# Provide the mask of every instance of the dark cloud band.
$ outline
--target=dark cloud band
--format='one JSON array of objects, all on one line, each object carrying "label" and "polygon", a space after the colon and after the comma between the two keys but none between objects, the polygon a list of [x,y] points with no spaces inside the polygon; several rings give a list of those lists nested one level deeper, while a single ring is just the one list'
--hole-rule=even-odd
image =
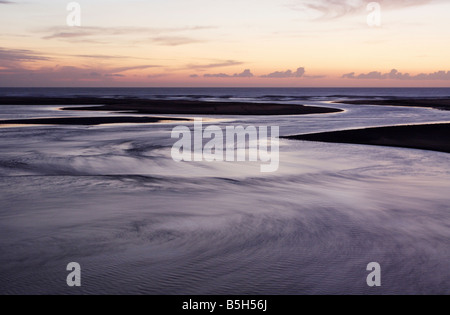
[{"label": "dark cloud band", "polygon": [[395,69],[394,69],[387,73],[384,73],[375,71],[367,73],[364,73],[356,75],[355,72],[344,74],[341,78],[347,79],[370,80],[442,80],[442,81],[446,80],[450,80],[450,71],[439,71],[432,73],[423,73],[416,75],[412,75],[408,73],[402,73]]}]

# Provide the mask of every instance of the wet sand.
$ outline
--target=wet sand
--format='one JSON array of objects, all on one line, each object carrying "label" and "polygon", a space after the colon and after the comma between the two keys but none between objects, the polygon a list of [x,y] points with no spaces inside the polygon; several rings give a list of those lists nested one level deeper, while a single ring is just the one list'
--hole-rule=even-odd
[{"label": "wet sand", "polygon": [[104,111],[126,113],[153,114],[176,114],[199,115],[299,115],[343,112],[342,110],[333,108],[317,107],[298,105],[256,103],[222,102],[187,101],[183,100],[153,100],[133,98],[102,98],[88,97],[66,98],[22,97],[5,97],[0,100],[0,105],[53,105],[57,106],[74,105],[87,105],[86,107],[80,108],[63,108],[63,110],[98,111]]},{"label": "wet sand", "polygon": [[339,131],[313,134],[299,135],[284,137],[288,139],[312,141],[321,142],[371,145],[399,147],[436,151],[450,153],[450,141],[448,137],[450,133],[450,124],[430,124],[428,125],[416,125],[372,128],[364,129]]},{"label": "wet sand", "polygon": [[375,105],[392,106],[415,107],[428,107],[443,110],[450,110],[450,99],[424,99],[402,98],[394,98],[396,99],[382,100],[375,100],[371,99],[361,100],[357,100],[339,101],[334,103],[348,104],[361,105]]}]

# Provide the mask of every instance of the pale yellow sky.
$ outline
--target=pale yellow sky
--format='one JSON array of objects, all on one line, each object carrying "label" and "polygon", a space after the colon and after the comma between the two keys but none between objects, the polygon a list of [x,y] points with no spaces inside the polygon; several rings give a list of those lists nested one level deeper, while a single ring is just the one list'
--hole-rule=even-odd
[{"label": "pale yellow sky", "polygon": [[379,0],[381,11],[381,26],[368,26],[367,16],[376,12],[366,10],[369,1],[357,0],[169,0],[162,1],[104,0],[77,1],[81,9],[81,26],[67,26],[67,16],[71,13],[65,9],[70,1],[53,0],[17,1],[0,1],[0,86],[289,86],[450,86],[450,18],[450,2],[446,0]]}]

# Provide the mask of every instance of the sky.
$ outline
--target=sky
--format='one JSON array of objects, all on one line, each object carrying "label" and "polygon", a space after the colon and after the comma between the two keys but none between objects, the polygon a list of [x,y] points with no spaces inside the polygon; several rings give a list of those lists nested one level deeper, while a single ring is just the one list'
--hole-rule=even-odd
[{"label": "sky", "polygon": [[450,0],[381,0],[367,7],[371,1],[357,0],[100,0],[77,0],[80,10],[80,26],[76,25],[77,8],[62,0],[34,0],[0,1],[0,87],[450,87]]}]

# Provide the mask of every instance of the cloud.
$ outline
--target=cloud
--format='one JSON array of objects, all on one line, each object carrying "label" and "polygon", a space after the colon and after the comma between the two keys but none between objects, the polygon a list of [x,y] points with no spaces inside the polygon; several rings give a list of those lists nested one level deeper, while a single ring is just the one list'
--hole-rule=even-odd
[{"label": "cloud", "polygon": [[376,71],[365,74],[359,74],[357,77],[354,72],[346,74],[343,75],[342,78],[353,79],[386,79],[382,73],[380,72],[374,72]]},{"label": "cloud", "polygon": [[205,74],[204,77],[207,78],[228,78],[233,77],[227,74],[221,73],[217,73],[219,74]]},{"label": "cloud", "polygon": [[203,42],[203,41],[187,37],[178,36],[163,36],[165,37],[160,37],[152,38],[151,41],[158,44],[166,46],[177,46],[189,44],[198,43]]},{"label": "cloud", "polygon": [[199,75],[195,74],[193,74],[189,76],[191,77],[189,78],[199,78]]},{"label": "cloud", "polygon": [[[306,11],[304,10],[314,11],[320,14],[320,18],[327,19],[339,18],[348,15],[350,15],[362,12],[366,12],[367,8],[367,4],[371,1],[363,0],[297,0],[288,5],[291,9],[299,11]],[[448,0],[376,0],[381,5],[383,9],[397,9],[428,4],[435,2],[443,2]]]},{"label": "cloud", "polygon": [[402,73],[395,69],[394,69],[387,73],[383,73],[375,71],[369,73],[356,75],[355,72],[345,74],[341,77],[347,79],[372,80],[450,80],[450,71],[440,71],[432,73],[423,73],[416,75],[412,75],[408,73]]},{"label": "cloud", "polygon": [[47,39],[64,38],[75,38],[79,37],[90,36],[90,34],[84,31],[82,32],[63,32],[57,33],[47,36],[43,37],[43,39]]},{"label": "cloud", "polygon": [[328,77],[325,75],[305,75],[302,77],[309,79],[322,79]]},{"label": "cloud", "polygon": [[0,0],[0,4],[17,4],[17,3],[10,1],[6,1]]},{"label": "cloud", "polygon": [[294,72],[290,70],[288,70],[284,72],[276,71],[278,72],[269,73],[271,74],[261,76],[261,77],[266,78],[299,78],[303,77],[305,73],[305,69],[304,67],[300,67]]},{"label": "cloud", "polygon": [[34,64],[40,62],[52,60],[50,58],[43,55],[37,52],[29,50],[17,49],[9,49],[0,47],[0,75],[4,74],[8,75],[10,73],[29,67]]},{"label": "cloud", "polygon": [[352,73],[349,73],[342,75],[342,78],[351,79],[355,79],[355,72],[350,72]]},{"label": "cloud", "polygon": [[132,70],[142,70],[150,68],[160,67],[162,66],[156,65],[140,65],[138,66],[120,67],[111,69],[111,71],[109,72],[115,73],[124,72]]},{"label": "cloud", "polygon": [[18,49],[9,49],[0,47],[0,62],[33,62],[37,61],[50,60],[50,58],[43,56],[35,51]]},{"label": "cloud", "polygon": [[254,76],[249,69],[247,69],[242,72],[243,73],[238,74],[234,74],[233,77],[247,78],[254,77]]},{"label": "cloud", "polygon": [[53,66],[51,67],[41,67],[37,69],[18,68],[10,69],[0,69],[0,86],[39,86],[43,85],[62,86],[69,86],[73,84],[109,84],[115,80],[120,79],[125,77],[125,74],[115,73],[113,69],[84,67],[64,66]]},{"label": "cloud", "polygon": [[[31,64],[35,63],[39,63],[40,67],[43,68],[41,62],[49,61],[53,61],[53,58],[46,56],[42,53],[30,50],[18,49],[11,49],[0,47],[0,67],[3,73],[7,71],[13,72],[16,70],[20,72],[25,71],[30,71],[30,73],[35,70],[30,69]],[[159,68],[159,65],[137,65],[135,66],[111,67],[100,67],[96,70],[99,74],[99,76],[110,74],[115,74],[132,70],[143,70],[151,68]],[[77,57],[106,59],[113,58],[124,58],[135,59],[131,57],[99,55],[74,55]],[[90,74],[94,73],[96,71],[91,71]]]},{"label": "cloud", "polygon": [[[306,77],[304,78],[317,79],[326,77],[324,76],[305,76],[305,68],[301,67],[294,72],[292,70],[288,70],[283,72],[274,72],[267,75],[260,76],[263,78],[299,78]],[[249,68],[240,73],[236,73],[232,75],[224,73],[214,73],[212,74],[210,73],[202,75],[206,78],[250,78],[254,77],[254,75]],[[197,78],[200,76],[194,74],[189,77],[193,78]]]},{"label": "cloud", "polygon": [[231,60],[226,60],[224,61],[218,61],[213,63],[203,64],[190,64],[186,66],[187,69],[200,70],[215,68],[227,67],[232,66],[243,65],[244,63],[239,61]]},{"label": "cloud", "polygon": [[131,56],[119,55],[114,55],[94,54],[79,54],[75,55],[69,54],[53,54],[51,55],[57,56],[72,57],[88,59],[98,59],[102,60],[113,59],[120,59],[141,60],[152,60],[152,58],[147,58]]},{"label": "cloud", "polygon": [[446,71],[440,71],[436,72],[427,74],[422,73],[413,77],[417,80],[450,80],[450,71],[444,72]]},{"label": "cloud", "polygon": [[75,41],[73,40],[83,41],[96,42],[95,38],[99,38],[103,40],[107,37],[114,37],[115,41],[120,36],[124,35],[126,39],[131,35],[147,36],[151,35],[156,36],[151,39],[156,43],[160,42],[164,45],[170,44],[168,45],[183,43],[191,43],[196,40],[181,36],[168,36],[163,34],[178,33],[182,33],[186,31],[198,31],[217,28],[213,26],[192,26],[172,28],[156,28],[134,27],[93,27],[83,26],[85,27],[72,29],[67,27],[53,27],[40,31],[48,34],[42,37],[48,40],[57,39]]},{"label": "cloud", "polygon": [[120,59],[131,58],[129,57],[123,56],[107,55],[73,55],[71,56],[82,58],[99,59]]},{"label": "cloud", "polygon": [[147,76],[147,78],[152,78],[150,79],[157,78],[163,77],[168,75],[163,73],[161,74],[152,74]]},{"label": "cloud", "polygon": [[159,65],[152,65],[148,64],[117,67],[100,65],[75,67],[71,66],[48,65],[48,61],[55,63],[53,59],[49,58],[38,52],[29,50],[17,49],[9,49],[0,47],[0,86],[36,86],[44,84],[57,85],[61,86],[78,82],[90,82],[107,83],[123,77],[127,71],[138,70],[144,71],[148,69],[159,68],[163,67]]},{"label": "cloud", "polygon": [[108,77],[126,77],[125,75],[121,74],[106,74],[103,76]]},{"label": "cloud", "polygon": [[224,73],[212,74],[205,74],[204,77],[207,78],[249,78],[254,77],[254,76],[248,68],[241,73],[237,73],[233,75],[229,75]]}]

